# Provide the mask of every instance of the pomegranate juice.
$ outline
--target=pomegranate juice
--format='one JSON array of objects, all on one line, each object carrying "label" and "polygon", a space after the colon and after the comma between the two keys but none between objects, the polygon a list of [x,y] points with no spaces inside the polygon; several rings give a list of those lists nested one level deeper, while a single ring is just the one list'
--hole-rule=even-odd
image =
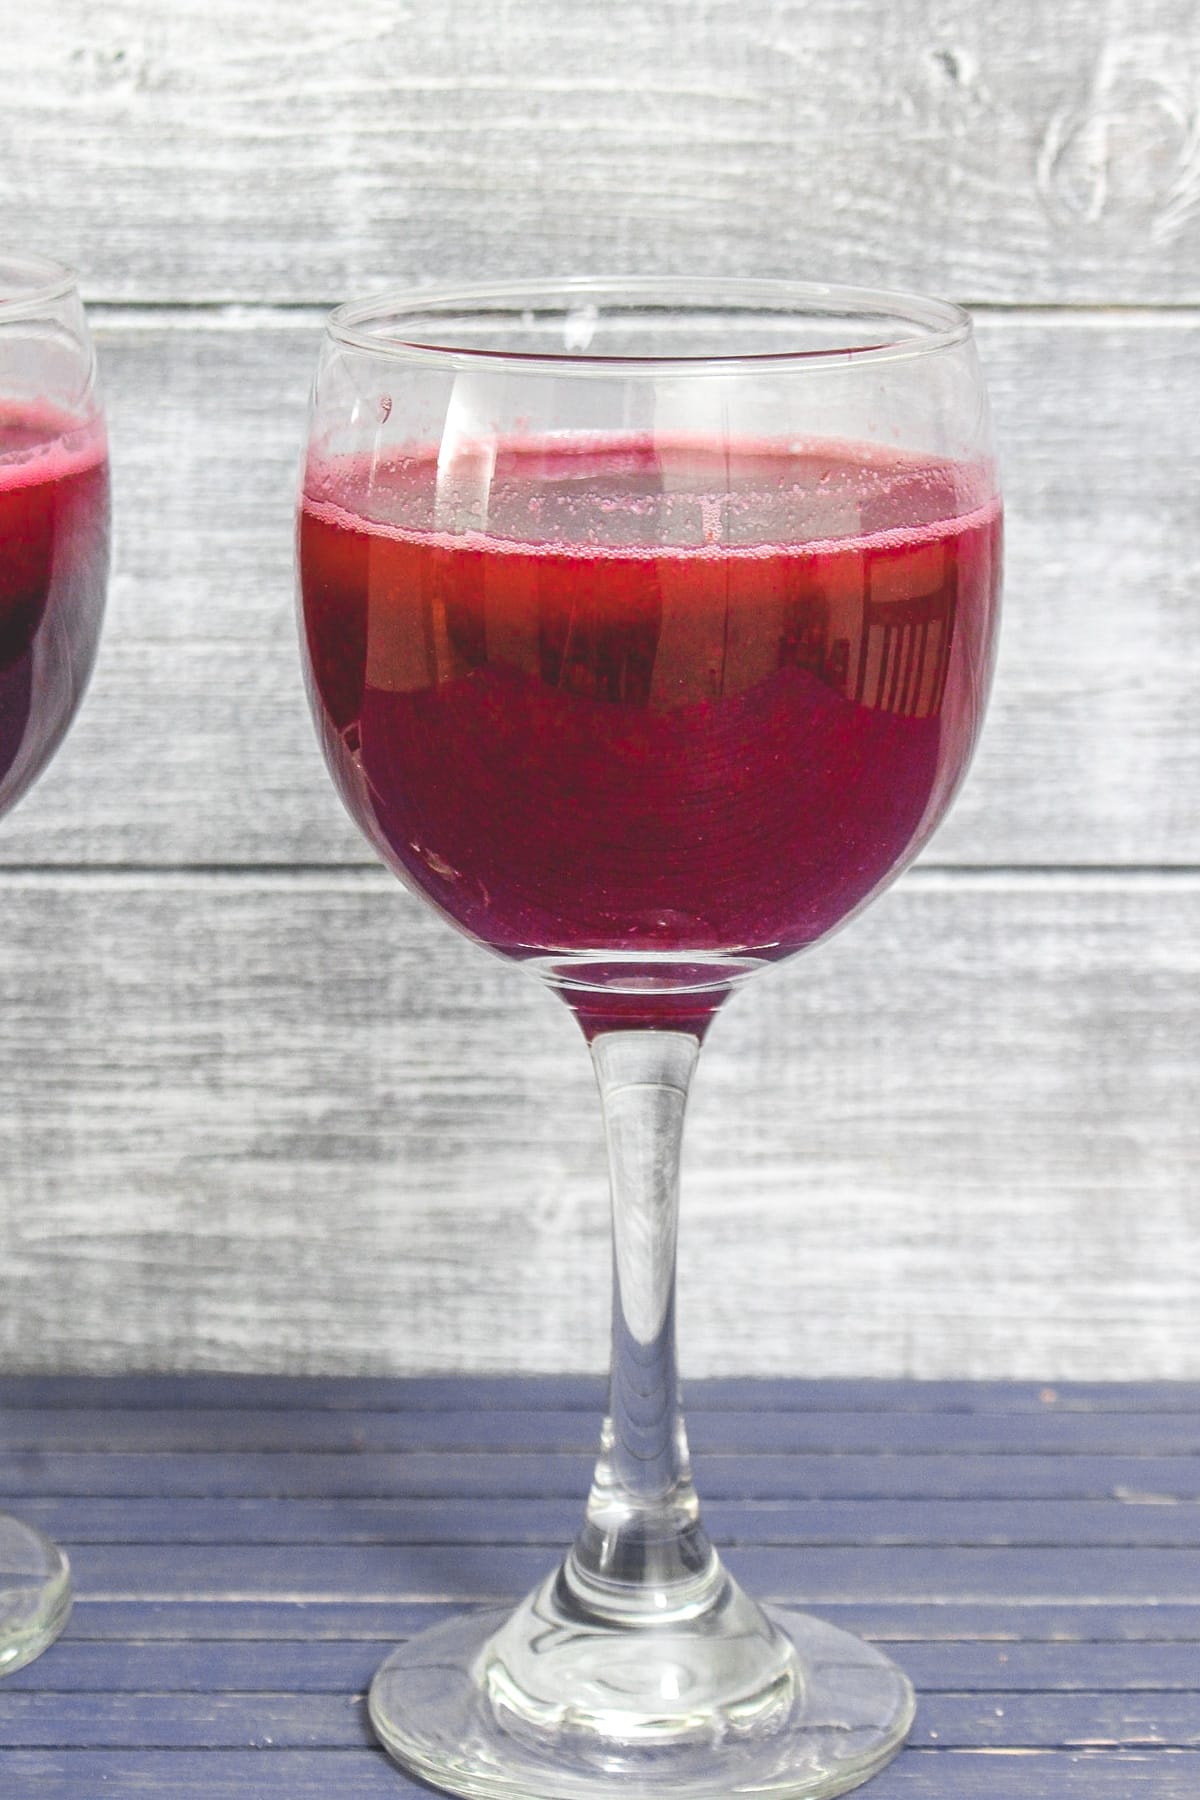
[{"label": "pomegranate juice", "polygon": [[986,694],[999,565],[999,511],[985,474],[848,445],[724,446],[632,440],[568,443],[512,441],[451,469],[422,454],[388,463],[348,458],[309,462],[300,527],[301,590],[309,679],[329,763],[349,808],[392,866],[464,930],[512,957],[590,959],[601,987],[636,963],[686,974],[722,958],[748,968],[814,943],[857,908],[914,854],[939,820],[970,758]]}]

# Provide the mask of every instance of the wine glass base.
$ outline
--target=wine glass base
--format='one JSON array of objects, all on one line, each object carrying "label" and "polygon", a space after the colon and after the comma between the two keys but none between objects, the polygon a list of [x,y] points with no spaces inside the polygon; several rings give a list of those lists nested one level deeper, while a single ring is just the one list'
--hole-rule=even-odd
[{"label": "wine glass base", "polygon": [[59,1636],[70,1614],[72,1595],[66,1555],[40,1532],[7,1514],[0,1514],[0,1675],[8,1674],[34,1659]]},{"label": "wine glass base", "polygon": [[763,1609],[796,1651],[799,1694],[784,1717],[744,1734],[715,1718],[705,1739],[640,1745],[562,1728],[540,1731],[498,1719],[479,1679],[480,1661],[486,1646],[510,1616],[504,1609],[467,1615],[423,1633],[393,1653],[379,1669],[370,1692],[370,1717],[384,1749],[406,1770],[446,1792],[482,1800],[610,1800],[617,1783],[624,1800],[728,1800],[739,1795],[788,1797],[792,1800],[824,1800],[859,1786],[891,1759],[908,1734],[916,1707],[907,1677],[880,1652],[849,1634],[805,1614]]}]

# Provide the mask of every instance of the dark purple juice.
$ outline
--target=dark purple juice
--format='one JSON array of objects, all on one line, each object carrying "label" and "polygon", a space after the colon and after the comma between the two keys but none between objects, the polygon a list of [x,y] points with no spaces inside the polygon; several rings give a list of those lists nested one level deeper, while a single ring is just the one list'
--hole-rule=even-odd
[{"label": "dark purple juice", "polygon": [[107,459],[103,429],[97,419],[74,420],[48,408],[0,401],[0,814],[16,802],[49,761],[67,729],[90,675],[102,620],[108,561],[109,507]]},{"label": "dark purple juice", "polygon": [[[708,447],[630,439],[571,443],[508,442],[489,460],[484,487],[469,467],[449,480],[428,455],[384,464],[342,458],[309,464],[300,528],[302,602],[311,689],[330,765],[349,808],[392,866],[464,930],[501,952],[557,969],[590,1024],[669,1022],[672,990],[708,985],[816,942],[855,910],[918,850],[941,816],[971,756],[986,696],[999,568],[1000,514],[985,473],[842,445]],[[476,508],[473,529],[454,521],[464,505]]]}]

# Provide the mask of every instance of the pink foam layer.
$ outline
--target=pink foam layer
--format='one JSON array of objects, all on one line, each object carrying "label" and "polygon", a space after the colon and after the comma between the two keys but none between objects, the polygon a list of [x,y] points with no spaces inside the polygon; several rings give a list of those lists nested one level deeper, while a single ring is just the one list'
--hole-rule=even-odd
[{"label": "pink foam layer", "polygon": [[61,412],[47,405],[19,405],[0,401],[0,492],[9,492],[23,487],[55,482],[97,466],[108,455],[103,419],[95,413],[82,418]]},{"label": "pink foam layer", "polygon": [[[843,551],[870,548],[917,548],[994,523],[1001,513],[1001,498],[991,490],[990,471],[975,465],[956,465],[869,445],[807,443],[795,446],[750,440],[722,447],[722,461],[766,457],[801,460],[827,451],[843,464],[853,463],[882,472],[913,473],[928,470],[931,475],[953,479],[954,497],[981,495],[974,506],[948,509],[944,518],[848,536],[753,543],[708,542],[700,544],[644,543],[609,544],[561,539],[545,541],[479,531],[449,532],[412,527],[371,518],[347,505],[313,496],[312,486],[361,492],[371,487],[371,459],[359,456],[310,460],[301,505],[309,516],[335,528],[430,548],[601,562],[655,560],[719,562],[731,560],[752,561],[798,555],[823,557]],[[651,448],[650,440],[575,439],[568,444],[505,437],[497,448],[504,456],[550,452],[561,459],[598,453],[615,463],[624,453],[632,456]],[[404,457],[401,487],[421,468],[433,471],[437,458],[433,450],[423,450]],[[716,454],[705,442],[674,439],[656,449]]]}]

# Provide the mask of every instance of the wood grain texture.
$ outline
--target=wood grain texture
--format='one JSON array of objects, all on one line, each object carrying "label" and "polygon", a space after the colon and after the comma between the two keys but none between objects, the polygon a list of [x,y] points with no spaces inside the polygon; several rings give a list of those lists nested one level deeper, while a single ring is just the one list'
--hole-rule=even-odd
[{"label": "wood grain texture", "polygon": [[[777,1411],[765,1400],[757,1408],[709,1413],[700,1399],[689,1406],[689,1438],[698,1456],[776,1455],[793,1457],[837,1452],[854,1456],[1013,1454],[1150,1456],[1193,1461],[1200,1453],[1200,1416],[1130,1413],[957,1415]],[[176,1453],[194,1450],[227,1455],[285,1453],[296,1448],[297,1417],[293,1410],[98,1408],[29,1409],[0,1416],[0,1455],[100,1452],[110,1455]],[[305,1452],[321,1454],[432,1453],[473,1457],[518,1452],[552,1455],[573,1450],[584,1456],[595,1450],[599,1415],[541,1406],[524,1409],[449,1413],[342,1410],[321,1411],[306,1421]],[[481,1535],[450,1532],[448,1525],[437,1541],[475,1541]],[[757,1537],[758,1542],[791,1542],[795,1530]]]},{"label": "wood grain texture", "polygon": [[[814,1453],[777,1452],[780,1420],[819,1434],[827,1486],[866,1441],[891,1447],[873,1458],[882,1479],[928,1462],[928,1443],[975,1445],[942,1453],[963,1475],[981,1456],[1004,1470],[1035,1471],[1046,1431],[1062,1433],[1057,1462],[1139,1467],[1145,1492],[1165,1459],[1156,1450],[1111,1456],[1104,1448],[1140,1417],[1152,1421],[1147,1443],[1196,1429],[1178,1388],[1153,1397],[1143,1385],[1072,1410],[989,1386],[973,1403],[962,1382],[895,1393],[895,1408],[882,1409],[870,1384],[833,1384],[746,1383],[741,1406],[699,1407],[698,1425],[738,1436],[730,1506],[706,1509],[714,1530],[740,1519],[729,1561],[758,1592],[804,1605],[883,1644],[916,1681],[920,1705],[910,1744],[871,1787],[886,1800],[1129,1800],[1182,1800],[1194,1792],[1200,1679],[1196,1508],[1167,1509],[1180,1531],[1173,1544],[1095,1542],[1096,1508],[990,1501],[998,1527],[1041,1511],[1038,1541],[971,1543],[983,1507],[968,1499],[920,1509],[920,1537],[896,1541],[896,1500],[843,1515],[844,1543],[804,1530],[787,1546],[772,1541],[770,1521],[787,1510],[753,1500],[758,1470],[767,1461],[792,1464],[791,1493],[803,1490]],[[195,1539],[196,1507],[170,1488],[173,1454],[144,1456],[116,1537],[89,1528],[105,1515],[70,1506],[57,1442],[80,1429],[79,1382],[70,1380],[11,1410],[42,1473],[40,1519],[57,1518],[75,1566],[80,1596],[64,1637],[51,1653],[0,1684],[0,1788],[52,1800],[113,1793],[233,1799],[416,1793],[374,1750],[362,1700],[373,1670],[390,1645],[449,1616],[469,1596],[511,1597],[555,1558],[549,1540],[535,1548],[524,1527],[538,1509],[480,1480],[504,1457],[435,1449],[437,1503],[395,1510],[385,1536],[364,1540],[337,1499],[308,1502],[316,1534],[246,1541],[235,1504],[209,1510],[203,1540]],[[341,1431],[335,1462],[352,1471],[371,1455],[355,1446],[355,1429],[437,1435],[429,1383],[374,1385],[366,1407],[361,1382],[277,1385],[263,1424],[280,1477]],[[196,1461],[255,1426],[245,1382],[227,1411],[182,1392],[166,1406],[161,1377],[141,1387],[131,1378],[90,1384],[91,1430],[110,1447],[93,1454],[124,1472],[94,1485],[103,1494],[127,1477],[130,1434],[185,1444]],[[579,1382],[465,1383],[447,1416],[452,1434],[485,1438],[502,1425],[518,1440],[539,1415],[557,1439],[580,1428]],[[263,1455],[224,1450],[231,1497],[258,1493]],[[545,1522],[567,1538],[581,1506],[583,1470],[570,1518],[561,1506]],[[289,1501],[269,1500],[281,1520],[295,1519]],[[482,1529],[463,1541],[464,1508]],[[701,1457],[702,1488],[715,1459]]]},{"label": "wood grain texture", "polygon": [[0,195],[10,235],[55,245],[87,271],[93,297],[166,300],[322,300],[400,280],[596,269],[810,275],[933,287],[972,299],[1111,302],[1200,300],[1195,9],[1185,0],[1068,0],[1053,9],[1025,0],[996,15],[965,0],[899,8],[883,0],[616,0],[602,8],[518,0],[422,7],[417,0],[349,0],[335,11],[268,0],[185,0],[166,9],[150,0],[62,0],[52,9],[22,8],[8,24],[0,100],[7,129]]},{"label": "wood grain texture", "polygon": [[[688,1382],[691,1405],[704,1412],[773,1410],[815,1412],[979,1414],[1112,1413],[1186,1414],[1200,1410],[1200,1383],[1181,1381],[1027,1383],[979,1380],[916,1381],[878,1378],[789,1379],[785,1386],[759,1377],[720,1377]],[[226,1413],[263,1408],[306,1411],[397,1410],[395,1379],[384,1376],[302,1377],[223,1372],[128,1376],[0,1375],[0,1407],[11,1414],[33,1409],[95,1408],[145,1410],[218,1406]],[[599,1374],[525,1376],[517,1386],[507,1376],[454,1374],[404,1378],[404,1412],[508,1411],[546,1405],[595,1417],[606,1399],[606,1380]]]},{"label": "wood grain texture", "polygon": [[[38,1691],[52,1679],[57,1694],[193,1693],[217,1686],[235,1693],[352,1694],[364,1692],[380,1661],[399,1639],[381,1623],[376,1637],[302,1642],[271,1640],[270,1659],[264,1657],[262,1640],[181,1638],[143,1642],[108,1639],[83,1642],[73,1636],[57,1648],[52,1670],[29,1665],[4,1679],[3,1694]],[[939,1692],[1003,1695],[1022,1693],[1196,1694],[1200,1653],[1195,1642],[1163,1644],[958,1643],[951,1658],[944,1643],[902,1641],[891,1648],[923,1695]],[[195,1603],[178,1603],[179,1631],[186,1634],[189,1620],[202,1609]],[[435,1607],[409,1608],[409,1612],[432,1624]],[[101,1603],[83,1602],[80,1610],[91,1614]],[[375,1614],[393,1616],[395,1610],[376,1605]]]},{"label": "wood grain texture", "polygon": [[[0,1141],[10,1194],[0,1251],[10,1293],[0,1340],[9,1369],[205,1366],[317,1371],[601,1364],[609,1255],[597,1109],[582,1044],[559,1004],[425,916],[381,871],[269,876],[8,874],[3,883],[7,938],[0,1023]],[[829,947],[751,988],[716,1027],[697,1080],[687,1142],[681,1282],[685,1371],[920,1372],[1199,1375],[1200,1234],[1196,1232],[1197,878],[916,875]],[[1155,1413],[1146,1441],[1185,1451],[1189,1424]]]},{"label": "wood grain texture", "polygon": [[[704,1512],[709,1530],[723,1544],[911,1544],[953,1541],[961,1545],[1042,1545],[1068,1540],[1084,1545],[1164,1548],[1200,1544],[1200,1505],[1160,1494],[1152,1501],[955,1500],[781,1501],[707,1499]],[[281,1544],[430,1542],[476,1544],[496,1541],[494,1496],[466,1499],[456,1495],[378,1500],[174,1499],[169,1509],[159,1500],[99,1497],[21,1500],[20,1515],[54,1538],[79,1543],[192,1543]],[[570,1540],[578,1525],[580,1482],[573,1496],[561,1498],[525,1497],[505,1526],[505,1542],[557,1545]]]},{"label": "wood grain texture", "polygon": [[[584,270],[782,275],[915,284],[978,302],[1010,505],[1007,621],[990,725],[967,790],[918,877],[842,942],[748,995],[719,1027],[700,1073],[688,1152],[682,1308],[688,1369],[1200,1376],[1196,1022],[1200,773],[1194,392],[1200,325],[1200,29],[1190,0],[1017,0],[1001,15],[965,0],[667,0],[588,7],[557,0],[351,0],[334,10],[267,0],[62,0],[12,11],[0,61],[0,205],[7,234],[76,261],[95,309],[113,426],[119,550],[95,690],[54,767],[0,835],[6,954],[0,963],[0,1361],[10,1370],[241,1366],[264,1371],[593,1366],[603,1359],[607,1251],[598,1123],[583,1053],[555,1005],[454,941],[378,875],[331,793],[304,711],[292,613],[291,494],[322,304],[385,284]],[[432,1480],[427,1459],[381,1450],[362,1457],[363,1493]],[[180,1492],[229,1493],[230,1463],[163,1457]],[[90,1452],[59,1450],[54,1465],[77,1494],[98,1477]],[[564,1484],[575,1462],[530,1454],[518,1478]],[[318,1452],[290,1460],[300,1492],[319,1493],[329,1467]],[[0,1472],[14,1493],[36,1486],[37,1457],[17,1455]],[[1076,1498],[1105,1496],[1103,1466],[1078,1456]],[[949,1466],[934,1456],[913,1492],[948,1493]],[[797,1465],[760,1458],[759,1478],[778,1494]],[[1062,1499],[1061,1476],[1038,1461],[1023,1470]],[[983,1493],[991,1477],[963,1458],[957,1475]],[[1174,1467],[1196,1497],[1194,1458]]]},{"label": "wood grain texture", "polygon": [[[936,1647],[978,1645],[980,1653],[1000,1660],[1025,1647],[1058,1646],[1069,1654],[1089,1653],[1099,1645],[1130,1659],[1145,1655],[1147,1668],[1152,1668],[1162,1645],[1185,1652],[1200,1641],[1200,1608],[1159,1598],[1151,1607],[1102,1603],[912,1602],[829,1602],[822,1613],[833,1623],[879,1642]],[[150,1644],[268,1642],[279,1645],[395,1641],[453,1616],[453,1608],[437,1603],[355,1602],[339,1601],[300,1602],[241,1598],[233,1601],[167,1600],[144,1597],[133,1599],[84,1601],[72,1613],[69,1643],[115,1646],[131,1639]],[[148,1478],[139,1491],[145,1494],[154,1483]]]},{"label": "wood grain texture", "polygon": [[[1140,1549],[1135,1559],[1127,1550],[1073,1548],[1068,1559],[1057,1546],[1051,1550],[913,1547],[902,1553],[892,1548],[811,1546],[800,1549],[731,1547],[726,1558],[731,1572],[766,1601],[821,1608],[832,1600],[879,1598],[911,1602],[1006,1597],[1010,1606],[1026,1601],[1099,1599],[1111,1603],[1151,1605],[1161,1591],[1173,1592],[1192,1605],[1200,1603],[1200,1576],[1195,1549]],[[327,1598],[444,1600],[463,1606],[518,1599],[553,1568],[558,1554],[544,1546],[317,1546],[300,1554],[294,1546],[176,1546],[156,1562],[156,1596],[203,1600],[251,1592],[259,1596],[307,1600]],[[141,1545],[83,1545],[71,1551],[76,1592],[89,1598],[125,1597],[143,1590],[145,1550]]]},{"label": "wood grain texture", "polygon": [[[170,1750],[16,1750],[6,1753],[3,1766],[14,1793],[36,1795],[42,1800],[74,1800],[79,1794],[170,1795],[175,1800],[324,1800],[333,1792],[344,1800],[421,1800],[427,1790],[399,1775],[381,1752],[364,1750],[277,1750],[266,1756],[262,1750]],[[874,1779],[871,1800],[1007,1800],[1193,1800],[1200,1781],[1200,1753],[1185,1751],[1017,1751],[992,1753],[912,1750]]]},{"label": "wood grain texture", "polygon": [[[316,749],[302,694],[292,601],[292,509],[306,388],[319,330],[316,316],[250,327],[241,317],[113,320],[99,333],[110,395],[116,468],[117,570],[95,688],[54,766],[0,835],[0,862],[207,864],[362,863],[370,853],[337,804]],[[988,315],[979,328],[1000,429],[1008,498],[1007,596],[1000,665],[984,744],[955,813],[926,856],[950,864],[1200,864],[1200,733],[1193,704],[1200,667],[1194,496],[1200,485],[1200,447],[1181,403],[1200,357],[1200,317],[1126,318]]]},{"label": "wood grain texture", "polygon": [[[256,1452],[154,1451],[122,1453],[32,1450],[9,1452],[0,1463],[0,1496],[21,1512],[48,1489],[67,1497],[134,1498],[145,1492],[151,1467],[158,1492],[173,1498],[338,1497],[340,1501],[421,1499],[467,1494],[480,1499],[498,1496],[543,1501],[551,1496],[574,1502],[587,1485],[594,1462],[594,1445],[584,1454],[503,1451],[490,1455],[407,1452]],[[1184,1507],[1200,1499],[1200,1458],[1127,1456],[936,1453],[926,1450],[912,1459],[874,1452],[830,1458],[825,1454],[704,1455],[698,1459],[705,1496],[717,1503],[748,1492],[758,1503],[818,1499],[849,1503],[856,1500],[987,1501],[992,1504],[1032,1495],[1054,1503],[1116,1502],[1123,1506]],[[1168,1522],[1161,1541],[1172,1541]]]},{"label": "wood grain texture", "polygon": [[[978,1750],[993,1746],[1009,1753],[1030,1749],[1153,1747],[1168,1750],[1200,1748],[1195,1690],[1188,1693],[1004,1695],[998,1706],[995,1695],[926,1694],[911,1739],[912,1749]],[[190,1693],[26,1693],[5,1689],[0,1695],[0,1738],[11,1749],[62,1747],[66,1749],[193,1750],[197,1733],[197,1701]],[[236,1750],[251,1746],[273,1755],[291,1750],[374,1750],[375,1741],[359,1694],[352,1690],[330,1694],[275,1692],[205,1694],[206,1750]]]},{"label": "wood grain texture", "polygon": [[[421,1800],[427,1790],[399,1774],[380,1752],[367,1750],[220,1750],[54,1750],[7,1751],[3,1764],[12,1792],[45,1800],[76,1800],[76,1795],[114,1793],[134,1797],[170,1795],[172,1800],[325,1800],[332,1791],[342,1800]],[[1029,1751],[993,1752],[912,1750],[875,1778],[870,1800],[1031,1800],[1193,1800],[1200,1782],[1200,1754],[1193,1751]]]}]

